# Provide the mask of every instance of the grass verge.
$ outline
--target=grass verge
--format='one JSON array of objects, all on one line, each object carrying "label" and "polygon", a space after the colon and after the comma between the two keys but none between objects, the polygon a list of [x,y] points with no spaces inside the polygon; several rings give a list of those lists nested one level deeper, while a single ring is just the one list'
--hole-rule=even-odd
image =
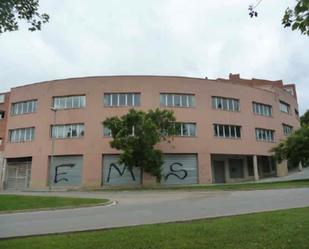
[{"label": "grass verge", "polygon": [[175,223],[152,225],[148,225],[125,228],[106,230],[42,236],[2,240],[0,243],[0,249],[49,249],[53,248],[62,249],[95,249],[99,248],[104,249],[118,249],[122,248],[131,249],[155,249],[159,248],[170,249],[174,248],[181,249],[200,249],[204,248],[219,249],[272,249],[276,248],[285,249],[305,249],[309,248],[309,207],[303,208],[236,216],[180,223]]},{"label": "grass verge", "polygon": [[305,179],[307,180],[294,180],[290,181],[274,182],[270,182],[250,183],[239,183],[227,184],[207,185],[194,185],[188,186],[189,188],[194,189],[218,190],[253,190],[262,189],[260,190],[267,189],[273,189],[290,188],[294,188],[309,187],[309,179]]},{"label": "grass verge", "polygon": [[77,207],[92,205],[107,203],[109,201],[105,199],[81,198],[57,197],[28,196],[18,195],[0,195],[0,212],[9,212],[29,210],[46,209],[60,208]]},{"label": "grass verge", "polygon": [[105,188],[96,189],[96,191],[107,191],[138,190],[207,190],[211,191],[222,190],[255,190],[276,189],[299,188],[309,187],[309,178],[304,180],[295,180],[276,182],[269,182],[247,183],[242,183],[220,184],[212,184],[202,185],[198,184],[194,185],[185,185],[171,186],[173,185],[165,186],[160,185],[156,186],[147,186],[130,188],[126,187],[126,188],[121,187]]}]

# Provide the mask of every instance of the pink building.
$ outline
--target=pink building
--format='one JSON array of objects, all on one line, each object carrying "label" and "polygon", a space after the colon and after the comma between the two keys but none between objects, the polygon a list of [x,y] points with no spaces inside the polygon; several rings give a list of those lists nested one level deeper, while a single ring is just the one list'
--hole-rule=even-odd
[{"label": "pink building", "polygon": [[93,187],[123,185],[140,185],[142,177],[145,185],[155,182],[151,177],[141,174],[138,168],[130,171],[123,165],[117,163],[117,152],[108,145],[111,139],[109,130],[103,127],[102,122],[108,117],[125,114],[131,108],[146,110],[158,108],[166,108],[174,110],[177,119],[176,128],[178,134],[171,144],[163,142],[157,146],[164,152],[165,159],[162,171],[162,184],[197,184],[235,182],[258,179],[263,177],[287,175],[287,164],[277,164],[270,156],[269,150],[277,143],[299,127],[298,106],[295,85],[283,85],[282,81],[273,81],[254,79],[250,80],[242,79],[237,75],[230,74],[229,79],[219,79],[213,80],[196,78],[157,76],[116,76],[79,78],[49,81],[12,88],[0,107],[6,118],[5,122],[0,120],[0,134],[4,148],[0,144],[5,161],[3,168],[3,184],[5,188],[31,188],[38,189],[62,187]]}]

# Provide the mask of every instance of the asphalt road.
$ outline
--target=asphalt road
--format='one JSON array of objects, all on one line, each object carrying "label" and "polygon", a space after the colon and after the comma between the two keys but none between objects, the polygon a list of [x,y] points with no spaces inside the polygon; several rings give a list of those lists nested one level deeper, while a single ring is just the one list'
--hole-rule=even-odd
[{"label": "asphalt road", "polygon": [[[36,193],[38,195],[47,195],[93,197],[106,198],[119,201],[115,206],[104,206],[64,210],[32,212],[0,215],[0,238],[14,237],[41,234],[59,233],[63,232],[91,230],[96,229],[159,223],[197,219],[203,218],[216,217],[265,211],[283,209],[309,206],[309,188],[300,188],[296,189],[267,190],[245,191],[214,191],[210,192],[204,191],[136,191],[102,192],[91,193],[83,192],[43,193]],[[34,193],[22,193],[34,195]]]}]

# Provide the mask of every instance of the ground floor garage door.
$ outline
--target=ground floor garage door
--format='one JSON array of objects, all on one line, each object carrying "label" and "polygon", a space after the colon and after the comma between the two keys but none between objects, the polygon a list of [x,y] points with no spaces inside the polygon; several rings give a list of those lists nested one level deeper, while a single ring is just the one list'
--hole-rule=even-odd
[{"label": "ground floor garage door", "polygon": [[28,188],[30,183],[31,173],[31,161],[27,161],[21,162],[8,162],[7,164],[6,175],[7,175],[5,183],[5,188],[8,189],[15,189],[19,190]]},{"label": "ground floor garage door", "polygon": [[124,185],[139,185],[141,182],[141,172],[139,168],[134,168],[133,170],[129,170],[127,166],[118,164],[119,155],[104,155],[103,158],[103,178],[102,176],[103,181],[103,185],[117,186]]},{"label": "ground floor garage door", "polygon": [[164,154],[164,162],[162,170],[163,175],[161,180],[161,184],[194,184],[198,183],[198,175],[197,158],[197,154]]},{"label": "ground floor garage door", "polygon": [[56,156],[53,158],[53,162],[50,168],[50,182],[51,186],[77,186],[81,185],[81,180],[83,161],[83,157],[81,156]]},{"label": "ground floor garage door", "polygon": [[[164,154],[164,163],[162,167],[162,175],[161,184],[194,184],[198,183],[197,156],[196,154]],[[134,168],[133,170],[129,170],[127,166],[119,165],[118,160],[118,155],[103,155],[103,180],[102,184],[105,185],[117,186],[118,185],[137,185],[141,184],[141,172],[139,168]]]}]

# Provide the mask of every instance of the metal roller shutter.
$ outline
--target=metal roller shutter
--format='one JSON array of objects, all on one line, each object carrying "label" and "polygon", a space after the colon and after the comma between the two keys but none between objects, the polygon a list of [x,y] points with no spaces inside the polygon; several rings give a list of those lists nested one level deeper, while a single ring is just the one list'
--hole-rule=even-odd
[{"label": "metal roller shutter", "polygon": [[31,163],[29,162],[18,162],[14,163],[8,163],[7,165],[7,169],[6,188],[9,189],[25,189],[29,187],[30,180],[31,174]]},{"label": "metal roller shutter", "polygon": [[55,156],[53,159],[53,164],[50,169],[51,170],[50,175],[50,182],[52,186],[79,186],[81,183],[81,178],[83,161],[83,157],[81,156]]},{"label": "metal roller shutter", "polygon": [[118,162],[118,158],[120,158],[116,155],[104,155],[103,158],[103,185],[117,186],[122,185],[137,185],[141,184],[141,172],[139,168],[134,168],[131,172],[126,166],[122,165],[119,165]]},{"label": "metal roller shutter", "polygon": [[194,184],[198,183],[198,179],[197,154],[164,154],[164,162],[162,170],[162,175],[161,184]]}]

